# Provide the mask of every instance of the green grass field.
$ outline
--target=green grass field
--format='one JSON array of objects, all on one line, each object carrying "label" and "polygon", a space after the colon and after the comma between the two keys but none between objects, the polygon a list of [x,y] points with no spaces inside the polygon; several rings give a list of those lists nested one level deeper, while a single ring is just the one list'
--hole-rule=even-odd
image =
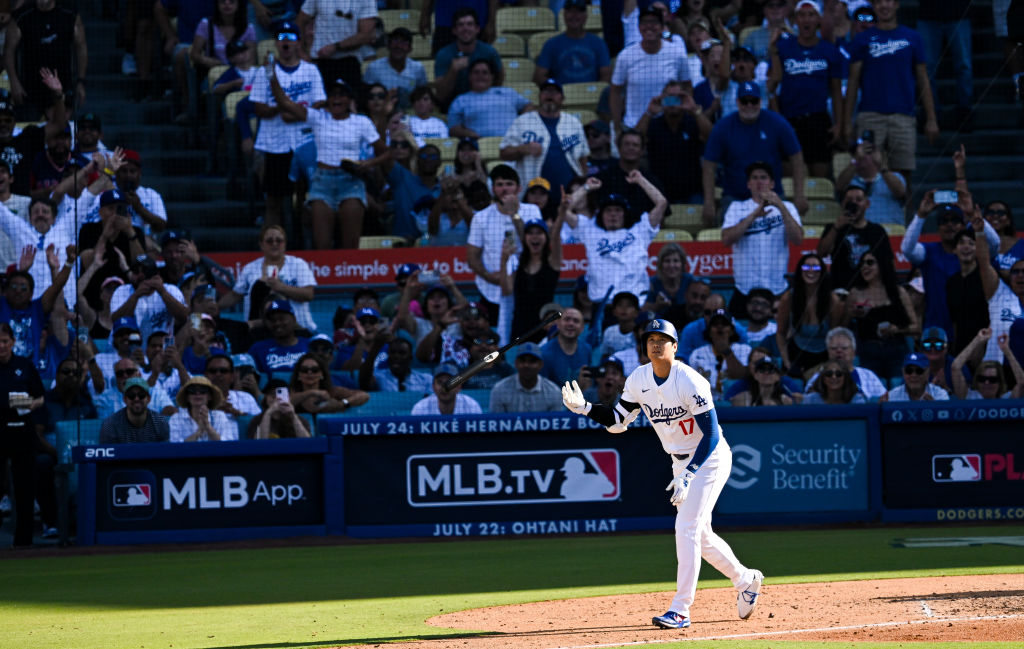
[{"label": "green grass field", "polygon": [[[451,634],[425,624],[423,620],[443,612],[509,603],[674,589],[674,552],[670,533],[598,537],[349,545],[220,551],[144,553],[0,560],[0,649],[200,648],[215,649],[297,648],[421,639]],[[958,536],[1024,536],[1024,525],[989,527],[883,528],[791,531],[753,531],[723,534],[746,564],[762,568],[773,583],[969,574],[1024,573],[1024,552],[1020,546],[989,544],[969,547],[896,548],[893,539]],[[713,647],[778,647],[779,641],[714,641]],[[700,587],[723,587],[731,584],[706,565]],[[971,649],[1020,647],[1013,643],[976,643]],[[822,644],[787,642],[784,646],[801,649]],[[860,643],[858,649],[898,646]]]}]

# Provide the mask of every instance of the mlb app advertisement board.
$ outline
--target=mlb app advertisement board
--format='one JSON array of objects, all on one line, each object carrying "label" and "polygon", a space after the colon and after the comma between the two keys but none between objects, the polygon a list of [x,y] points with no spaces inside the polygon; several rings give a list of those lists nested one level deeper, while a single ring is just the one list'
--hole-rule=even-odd
[{"label": "mlb app advertisement board", "polygon": [[1018,402],[994,401],[974,401],[943,405],[887,407],[883,413],[882,436],[885,460],[884,481],[885,516],[890,520],[959,521],[1024,520],[1024,407]]}]

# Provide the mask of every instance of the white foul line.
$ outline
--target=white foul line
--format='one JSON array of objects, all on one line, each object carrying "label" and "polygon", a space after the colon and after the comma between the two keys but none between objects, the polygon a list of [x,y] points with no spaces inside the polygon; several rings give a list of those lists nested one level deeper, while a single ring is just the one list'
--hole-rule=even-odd
[{"label": "white foul line", "polygon": [[1009,614],[972,617],[941,618],[865,624],[834,627],[811,628],[713,636],[695,637],[674,637],[670,639],[659,639],[639,641],[564,646],[549,649],[600,649],[616,647],[637,646],[694,641],[717,640],[748,638],[767,636],[780,636],[790,634],[843,631],[917,624],[925,624],[939,622],[971,622],[1021,618],[1024,614]]},{"label": "white foul line", "polygon": [[928,605],[924,600],[918,600],[926,617],[933,617],[933,612]]}]

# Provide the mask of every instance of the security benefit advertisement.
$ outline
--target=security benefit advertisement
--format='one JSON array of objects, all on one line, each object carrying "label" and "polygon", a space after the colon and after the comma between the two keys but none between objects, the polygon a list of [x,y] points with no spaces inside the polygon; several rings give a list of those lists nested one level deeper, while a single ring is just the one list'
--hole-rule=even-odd
[{"label": "security benefit advertisement", "polygon": [[601,431],[521,432],[509,435],[484,435],[480,434],[346,437],[343,452],[347,534],[354,536],[474,536],[594,533],[633,529],[665,528],[674,514],[664,490],[671,478],[671,464],[653,432],[639,427],[628,434],[613,436]]},{"label": "security benefit advertisement", "polygon": [[869,507],[869,480],[867,424],[864,420],[842,420],[820,421],[807,420],[785,422],[729,422],[722,425],[733,452],[733,470],[716,506],[716,512],[722,514],[805,512],[866,511]]},{"label": "security benefit advertisement", "polygon": [[884,504],[889,509],[934,509],[935,516],[928,515],[926,520],[973,520],[1024,519],[1024,422],[1018,418],[1009,420],[965,421],[938,421],[897,425],[892,423],[883,425]]},{"label": "security benefit advertisement", "polygon": [[147,460],[135,462],[101,463],[97,464],[96,513],[97,531],[140,531],[306,525],[324,524],[323,455],[298,456],[178,461]]}]

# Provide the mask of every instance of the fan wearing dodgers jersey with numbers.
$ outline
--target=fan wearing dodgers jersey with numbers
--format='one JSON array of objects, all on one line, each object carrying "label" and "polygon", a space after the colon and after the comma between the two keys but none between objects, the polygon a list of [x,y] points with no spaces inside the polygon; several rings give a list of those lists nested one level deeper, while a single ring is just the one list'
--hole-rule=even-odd
[{"label": "fan wearing dodgers jersey with numbers", "polygon": [[583,415],[605,426],[612,433],[624,433],[642,409],[660,439],[663,448],[672,458],[672,478],[666,490],[671,492],[670,503],[676,507],[675,534],[677,562],[677,590],[667,613],[652,618],[653,625],[664,628],[685,628],[690,626],[690,608],[693,604],[702,557],[731,580],[738,592],[737,606],[740,619],[748,619],[756,606],[763,579],[762,572],[744,566],[723,539],[715,534],[711,527],[712,510],[731,472],[732,454],[718,423],[709,382],[695,370],[677,359],[678,337],[675,327],[667,320],[650,321],[641,337],[641,344],[651,362],[635,369],[627,379],[619,402],[613,408],[587,402],[575,380],[563,386],[563,402],[570,411]]}]

